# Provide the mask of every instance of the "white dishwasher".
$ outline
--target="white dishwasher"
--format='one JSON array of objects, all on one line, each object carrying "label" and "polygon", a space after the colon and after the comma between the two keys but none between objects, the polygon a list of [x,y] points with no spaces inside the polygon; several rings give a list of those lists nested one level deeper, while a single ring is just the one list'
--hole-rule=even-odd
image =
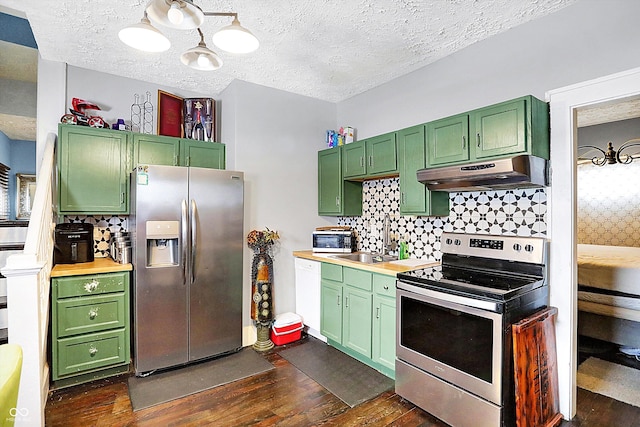
[{"label": "white dishwasher", "polygon": [[321,300],[321,281],[320,262],[295,257],[295,278],[296,300],[296,313],[302,316],[304,324],[308,329],[308,334],[326,342],[326,338],[320,334]]}]

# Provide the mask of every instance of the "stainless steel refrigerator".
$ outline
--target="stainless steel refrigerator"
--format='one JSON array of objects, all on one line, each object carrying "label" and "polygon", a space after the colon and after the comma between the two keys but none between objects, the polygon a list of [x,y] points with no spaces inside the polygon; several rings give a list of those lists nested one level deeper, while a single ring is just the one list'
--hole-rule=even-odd
[{"label": "stainless steel refrigerator", "polygon": [[134,237],[133,260],[134,267],[133,306],[134,365],[137,376],[156,370],[179,365],[238,350],[242,345],[242,258],[244,242],[243,229],[243,172],[187,167],[139,165],[132,174],[132,191],[130,225]]}]

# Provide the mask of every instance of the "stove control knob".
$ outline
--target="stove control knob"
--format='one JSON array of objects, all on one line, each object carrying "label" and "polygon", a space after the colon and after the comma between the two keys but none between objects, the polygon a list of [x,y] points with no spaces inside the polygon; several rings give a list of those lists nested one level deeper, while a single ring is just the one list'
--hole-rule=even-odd
[{"label": "stove control knob", "polygon": [[513,249],[517,252],[521,251],[522,250],[522,246],[520,244],[516,243],[513,245]]},{"label": "stove control knob", "polygon": [[527,244],[524,249],[525,249],[526,252],[533,252],[534,248],[533,245],[529,244]]},{"label": "stove control knob", "polygon": [[459,239],[455,239],[454,244],[457,246],[461,245],[461,241]]},{"label": "stove control knob", "polygon": [[452,243],[452,239],[451,238],[447,238],[446,240],[446,244],[449,245],[453,244]]}]

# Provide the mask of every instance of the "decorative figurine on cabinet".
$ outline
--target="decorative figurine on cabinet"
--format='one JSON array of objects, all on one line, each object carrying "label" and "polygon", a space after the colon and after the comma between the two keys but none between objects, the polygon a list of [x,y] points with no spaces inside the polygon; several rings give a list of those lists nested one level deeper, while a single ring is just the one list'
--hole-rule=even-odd
[{"label": "decorative figurine on cabinet", "polygon": [[184,130],[186,138],[211,142],[215,141],[215,100],[211,98],[184,98]]}]

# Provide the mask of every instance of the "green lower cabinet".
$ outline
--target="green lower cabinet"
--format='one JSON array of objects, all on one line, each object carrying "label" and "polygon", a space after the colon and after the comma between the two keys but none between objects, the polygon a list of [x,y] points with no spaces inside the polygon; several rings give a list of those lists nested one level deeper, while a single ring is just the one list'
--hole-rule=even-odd
[{"label": "green lower cabinet", "polygon": [[339,342],[342,342],[342,284],[322,280],[321,285],[321,334],[329,339]]},{"label": "green lower cabinet", "polygon": [[52,278],[51,303],[52,368],[52,378],[57,386],[66,386],[94,380],[128,371],[130,360],[130,310],[129,271],[110,273]]},{"label": "green lower cabinet", "polygon": [[343,316],[343,335],[342,344],[346,347],[361,354],[366,357],[371,357],[372,332],[372,293],[352,288],[349,286],[343,286],[343,299],[344,303]]},{"label": "green lower cabinet", "polygon": [[340,266],[328,263],[321,263],[321,332],[328,340],[329,344],[394,379],[395,359],[395,276],[388,276],[354,268]]}]

